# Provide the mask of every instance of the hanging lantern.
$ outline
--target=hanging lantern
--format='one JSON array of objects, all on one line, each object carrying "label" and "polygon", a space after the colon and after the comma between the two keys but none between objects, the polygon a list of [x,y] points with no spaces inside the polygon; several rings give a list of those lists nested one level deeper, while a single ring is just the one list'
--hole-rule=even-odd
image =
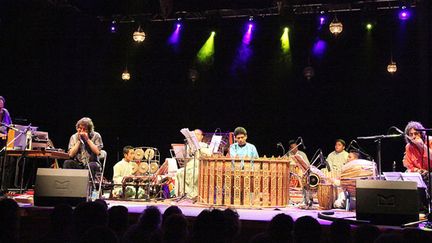
[{"label": "hanging lantern", "polygon": [[390,74],[394,74],[397,70],[397,66],[396,61],[395,63],[392,59],[389,64],[387,66],[387,70]]},{"label": "hanging lantern", "polygon": [[336,16],[335,17],[332,21],[329,26],[329,29],[331,33],[337,36],[339,34],[343,31],[343,24],[339,21],[338,20]]},{"label": "hanging lantern", "polygon": [[140,43],[144,41],[146,36],[145,32],[142,30],[140,26],[139,25],[138,29],[136,29],[138,30],[133,33],[133,40],[136,42]]},{"label": "hanging lantern", "polygon": [[309,80],[313,77],[315,73],[313,67],[309,66],[305,67],[303,71],[304,77],[308,80]]},{"label": "hanging lantern", "polygon": [[126,81],[130,80],[130,74],[127,69],[127,67],[123,72],[121,78],[122,76],[122,80]]}]

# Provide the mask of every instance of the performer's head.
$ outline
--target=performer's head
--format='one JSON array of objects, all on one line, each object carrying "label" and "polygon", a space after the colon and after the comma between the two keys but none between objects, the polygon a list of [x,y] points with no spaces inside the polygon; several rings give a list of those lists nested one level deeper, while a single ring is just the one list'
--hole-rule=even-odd
[{"label": "performer's head", "polygon": [[359,159],[361,158],[360,154],[358,150],[353,150],[355,149],[349,151],[347,162],[348,160],[348,162]]},{"label": "performer's head", "polygon": [[124,159],[128,162],[132,161],[134,156],[134,148],[131,146],[125,146],[123,149],[123,151]]},{"label": "performer's head", "polygon": [[234,131],[234,136],[237,143],[241,146],[245,145],[246,144],[247,136],[247,132],[245,128],[241,127],[236,127]]},{"label": "performer's head", "polygon": [[4,107],[5,100],[3,96],[0,96],[0,112]]},{"label": "performer's head", "polygon": [[78,132],[85,132],[90,133],[94,131],[94,125],[91,119],[87,117],[82,117],[76,124],[76,128]]},{"label": "performer's head", "polygon": [[345,148],[346,144],[344,140],[342,139],[337,139],[335,143],[335,151],[338,153],[342,152]]},{"label": "performer's head", "polygon": [[417,138],[421,138],[424,142],[426,138],[426,135],[424,131],[419,131],[416,129],[424,129],[423,125],[419,122],[415,121],[410,121],[405,128],[405,132],[404,130],[405,135],[405,139],[406,143],[412,143],[411,139],[412,140],[414,140]]},{"label": "performer's head", "polygon": [[203,131],[199,129],[195,129],[194,132],[196,137],[198,141],[198,142],[202,142],[204,135],[203,136]]},{"label": "performer's head", "polygon": [[291,153],[296,154],[298,151],[298,145],[296,141],[295,140],[291,140],[288,142]]}]

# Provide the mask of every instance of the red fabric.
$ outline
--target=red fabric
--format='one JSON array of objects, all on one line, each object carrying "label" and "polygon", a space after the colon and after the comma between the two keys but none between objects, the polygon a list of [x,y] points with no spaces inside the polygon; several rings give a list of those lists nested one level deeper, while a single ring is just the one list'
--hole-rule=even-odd
[{"label": "red fabric", "polygon": [[[411,172],[416,172],[419,170],[427,170],[428,168],[427,161],[428,159],[426,146],[422,149],[423,148],[419,148],[415,145],[409,143],[409,144],[406,145],[405,150],[405,154],[403,162],[404,166]],[[429,146],[429,147],[432,153],[432,141],[430,141]],[[432,164],[431,162],[431,166],[432,168]]]}]

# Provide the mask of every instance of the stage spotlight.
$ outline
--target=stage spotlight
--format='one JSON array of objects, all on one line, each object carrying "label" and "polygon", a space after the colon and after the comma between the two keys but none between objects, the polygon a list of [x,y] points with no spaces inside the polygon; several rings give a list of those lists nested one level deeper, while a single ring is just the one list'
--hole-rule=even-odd
[{"label": "stage spotlight", "polygon": [[212,58],[214,53],[214,37],[216,33],[215,31],[212,31],[209,37],[205,43],[199,51],[197,55],[198,59],[199,62],[205,64],[209,64],[212,62]]},{"label": "stage spotlight", "polygon": [[324,11],[321,11],[319,15],[319,22],[320,26],[324,25],[326,22],[326,17],[324,13]]},{"label": "stage spotlight", "polygon": [[181,22],[179,22],[180,17],[176,23],[174,32],[173,32],[169,38],[168,43],[172,45],[174,45],[178,44],[178,43],[180,39],[180,30],[182,26]]},{"label": "stage spotlight", "polygon": [[327,43],[323,40],[319,39],[317,39],[315,43],[313,45],[313,52],[314,56],[321,58],[324,56],[325,51],[327,47]]},{"label": "stage spotlight", "polygon": [[284,54],[289,53],[290,49],[289,34],[289,28],[287,27],[285,27],[282,35],[280,39],[281,43],[281,47],[282,51]]},{"label": "stage spotlight", "polygon": [[249,20],[251,23],[254,19],[254,17],[253,16],[249,16]]},{"label": "stage spotlight", "polygon": [[409,11],[406,6],[402,6],[400,12],[399,10],[398,16],[400,20],[407,20],[409,19],[411,14],[410,15],[410,11]]},{"label": "stage spotlight", "polygon": [[110,32],[113,33],[117,33],[118,27],[117,23],[114,19],[112,22],[111,20],[110,28]]},{"label": "stage spotlight", "polygon": [[366,29],[369,31],[371,31],[373,29],[373,25],[371,23],[367,23],[366,25]]}]

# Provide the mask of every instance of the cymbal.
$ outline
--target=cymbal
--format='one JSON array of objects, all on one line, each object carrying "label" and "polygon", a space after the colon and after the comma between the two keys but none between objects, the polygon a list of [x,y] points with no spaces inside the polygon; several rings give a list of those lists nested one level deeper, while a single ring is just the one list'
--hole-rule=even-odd
[{"label": "cymbal", "polygon": [[150,173],[152,174],[156,173],[159,167],[159,164],[156,162],[151,162],[150,165]]},{"label": "cymbal", "polygon": [[149,171],[149,167],[148,163],[144,162],[141,162],[139,165],[139,172],[142,174],[147,173],[148,169]]},{"label": "cymbal", "polygon": [[139,148],[135,149],[135,154],[134,159],[137,160],[142,160],[144,156],[144,152],[143,149]]},{"label": "cymbal", "polygon": [[145,159],[150,160],[154,158],[154,155],[155,153],[153,149],[148,148],[144,153],[144,155]]},{"label": "cymbal", "polygon": [[137,163],[135,162],[130,162],[132,167],[132,174],[136,174],[137,173],[139,168]]}]

